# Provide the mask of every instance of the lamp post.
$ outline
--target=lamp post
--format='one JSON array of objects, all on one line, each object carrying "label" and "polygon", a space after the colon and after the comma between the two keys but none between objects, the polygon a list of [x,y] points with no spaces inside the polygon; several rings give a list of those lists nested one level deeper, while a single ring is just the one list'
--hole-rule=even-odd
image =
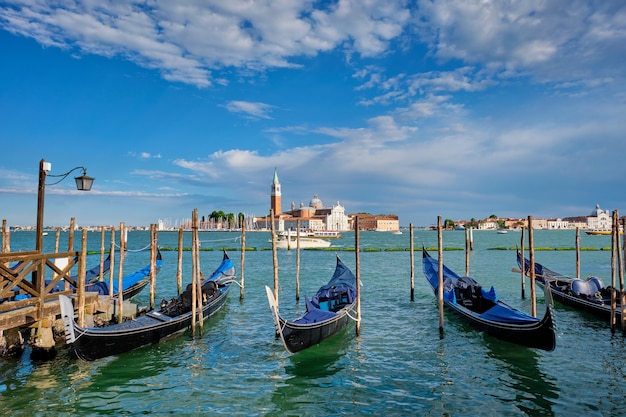
[{"label": "lamp post", "polygon": [[47,172],[51,170],[51,163],[47,162],[42,159],[39,166],[38,200],[37,210],[36,239],[36,252],[42,252],[43,242],[43,227],[44,203],[46,180],[47,177],[61,178],[59,180],[49,185],[54,185],[59,183],[65,179],[69,174],[78,169],[83,169],[83,175],[75,178],[77,190],[84,191],[90,191],[94,180],[95,179],[86,175],[86,167],[78,166],[63,174],[57,175],[48,175]]}]

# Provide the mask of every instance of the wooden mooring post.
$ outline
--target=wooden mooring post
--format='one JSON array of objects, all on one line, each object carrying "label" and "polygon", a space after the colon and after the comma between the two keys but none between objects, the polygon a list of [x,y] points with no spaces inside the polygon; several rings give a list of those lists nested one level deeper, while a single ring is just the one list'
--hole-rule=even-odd
[{"label": "wooden mooring post", "polygon": [[443,293],[444,295],[443,286],[443,254],[442,231],[442,220],[441,216],[438,216],[437,224],[438,238],[438,289],[437,296],[438,300],[439,320],[439,330],[440,338],[443,338],[444,334],[444,308]]},{"label": "wooden mooring post", "polygon": [[178,247],[177,270],[176,278],[177,284],[177,293],[180,297],[183,291],[182,286],[182,271],[183,245],[183,231],[184,233],[183,227],[180,227],[178,231]]},{"label": "wooden mooring post", "polygon": [[241,234],[242,232],[241,241],[241,250],[240,273],[240,300],[243,300],[244,296],[244,282],[245,260],[246,242],[246,238],[245,219],[241,226]]},{"label": "wooden mooring post", "polygon": [[521,272],[521,298],[525,300],[525,243],[525,231],[524,227],[521,228],[520,249],[520,253],[522,261],[520,266]]},{"label": "wooden mooring post", "polygon": [[414,301],[414,295],[415,273],[415,269],[414,262],[415,258],[414,249],[414,230],[412,222],[409,227],[410,245],[410,301]]},{"label": "wooden mooring post", "polygon": [[611,252],[611,302],[610,325],[611,333],[614,333],[617,320],[616,317],[617,301],[616,282],[617,258],[619,243],[619,227],[617,210],[614,210],[612,214],[612,230],[611,237],[612,235]]},{"label": "wooden mooring post", "polygon": [[356,287],[357,309],[356,332],[357,338],[360,334],[361,316],[361,300],[360,277],[360,231],[359,218],[360,217],[356,216],[355,223],[355,257],[356,271],[355,275],[356,281],[355,283]]},{"label": "wooden mooring post", "polygon": [[[296,278],[295,276],[296,301],[299,301],[300,297],[300,221],[298,218],[297,223],[297,234],[296,238],[297,242],[296,255]],[[288,238],[289,240],[289,235]]]},{"label": "wooden mooring post", "polygon": [[[619,295],[621,310],[621,318],[620,325],[622,332],[626,332],[626,314],[624,314],[624,309],[626,305],[626,299],[624,278],[624,274],[623,272],[626,267],[626,234],[624,234],[623,237],[622,247],[623,251],[622,255],[623,261],[622,268],[622,272],[620,275],[620,290]],[[622,230],[626,233],[626,219],[622,219]]]},{"label": "wooden mooring post", "polygon": [[534,246],[533,235],[532,216],[528,216],[528,229],[529,249],[530,271],[530,285],[531,307],[531,314],[533,317],[537,317],[536,306],[536,297],[535,274],[535,269]]}]

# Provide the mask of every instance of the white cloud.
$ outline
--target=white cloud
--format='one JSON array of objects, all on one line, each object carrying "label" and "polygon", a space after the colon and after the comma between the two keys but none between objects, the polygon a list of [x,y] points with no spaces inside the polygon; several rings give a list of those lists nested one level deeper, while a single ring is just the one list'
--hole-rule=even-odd
[{"label": "white cloud", "polygon": [[609,69],[596,66],[598,62],[605,59],[609,51],[614,57],[626,55],[626,4],[619,1],[574,1],[556,0],[552,1],[532,0],[517,2],[488,2],[477,0],[451,0],[443,2],[434,2],[423,0],[418,3],[420,14],[416,22],[422,39],[428,42],[435,55],[444,60],[459,60],[472,64],[481,64],[500,76],[521,75],[530,75],[539,81],[561,81],[619,73],[623,77],[625,66],[624,60]]},{"label": "white cloud", "polygon": [[229,111],[235,113],[241,113],[250,117],[254,118],[271,119],[268,113],[275,107],[264,103],[257,102],[237,101],[229,101],[224,107]]},{"label": "white cloud", "polygon": [[385,52],[388,42],[401,34],[410,14],[401,0],[373,0],[365,3],[348,0],[342,0],[327,8],[316,6],[308,0],[284,0],[253,2],[239,0],[223,1],[154,1],[149,4],[133,2],[109,2],[73,1],[52,3],[42,0],[27,1],[12,0],[0,7],[0,25],[10,32],[33,38],[44,45],[78,50],[82,53],[125,57],[144,67],[158,69],[165,79],[206,87],[212,85],[212,70],[228,67],[259,70],[299,66],[290,59],[301,56],[311,56],[340,46],[350,53],[372,56]]}]

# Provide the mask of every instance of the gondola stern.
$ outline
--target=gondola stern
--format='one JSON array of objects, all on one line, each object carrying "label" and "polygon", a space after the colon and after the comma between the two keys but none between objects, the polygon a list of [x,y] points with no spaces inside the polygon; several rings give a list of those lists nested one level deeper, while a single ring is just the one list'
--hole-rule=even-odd
[{"label": "gondola stern", "polygon": [[271,311],[277,334],[279,333],[280,327],[280,319],[278,305],[277,301],[271,289],[267,286],[265,286],[266,293],[269,305]]},{"label": "gondola stern", "polygon": [[281,324],[282,320],[279,313],[278,303],[271,289],[267,286],[265,286],[266,293],[268,301],[272,314],[275,327],[275,334],[277,338],[279,336],[286,351],[291,354],[295,353],[295,351],[292,351],[286,341],[284,335],[282,331]]},{"label": "gondola stern", "polygon": [[552,294],[551,285],[544,285],[544,298],[546,306],[546,310],[543,321],[547,324],[545,324],[550,330],[552,337],[551,343],[544,349],[547,351],[551,351],[555,350],[556,346],[556,342],[557,324],[555,316],[554,308],[554,304]]},{"label": "gondola stern", "polygon": [[70,298],[64,295],[59,295],[59,300],[61,311],[62,319],[64,324],[64,328],[66,340],[66,344],[71,344],[75,342],[76,338],[74,328],[74,308],[72,302]]}]

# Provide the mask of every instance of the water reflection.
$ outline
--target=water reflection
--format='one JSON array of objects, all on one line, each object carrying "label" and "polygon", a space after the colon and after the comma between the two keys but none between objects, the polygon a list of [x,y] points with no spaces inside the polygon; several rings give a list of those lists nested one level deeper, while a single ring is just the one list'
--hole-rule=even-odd
[{"label": "water reflection", "polygon": [[[488,356],[498,361],[498,367],[508,372],[498,377],[501,383],[510,388],[515,395],[514,405],[526,415],[541,416],[554,416],[555,412],[551,409],[558,399],[560,391],[555,380],[540,369],[539,363],[542,353],[536,350],[500,341],[485,335],[484,342],[488,350]],[[504,392],[505,398],[509,400],[508,392]]]},{"label": "water reflection", "polygon": [[[275,411],[267,415],[318,415],[323,407],[324,399],[311,396],[312,389],[322,387],[332,387],[339,382],[334,376],[345,366],[342,360],[348,349],[354,349],[355,342],[352,333],[355,328],[349,327],[332,338],[325,341],[321,344],[310,348],[304,351],[288,356],[284,369],[287,376],[277,387],[272,396],[272,402],[275,406]],[[331,390],[327,394],[332,395]]]}]

